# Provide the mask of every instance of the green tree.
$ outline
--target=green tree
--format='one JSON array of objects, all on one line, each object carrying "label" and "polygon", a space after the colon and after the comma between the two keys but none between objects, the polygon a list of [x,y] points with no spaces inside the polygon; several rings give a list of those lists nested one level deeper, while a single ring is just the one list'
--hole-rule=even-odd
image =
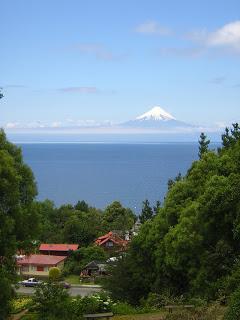
[{"label": "green tree", "polygon": [[9,311],[9,301],[12,291],[10,287],[15,280],[15,261],[14,256],[18,250],[23,250],[27,252],[31,251],[33,244],[32,240],[35,239],[38,229],[38,216],[33,201],[37,193],[36,186],[32,172],[23,162],[21,151],[19,148],[7,141],[4,131],[0,129],[0,222],[0,257],[1,261],[0,266],[0,281],[3,286],[5,291],[0,300],[0,312],[2,319],[6,318]]},{"label": "green tree", "polygon": [[4,97],[2,92],[2,88],[0,88],[0,99],[2,99]]},{"label": "green tree", "polygon": [[79,244],[82,246],[87,246],[93,242],[98,236],[101,231],[101,218],[97,211],[91,209],[89,212],[81,212],[77,210],[73,210],[71,215],[64,224],[63,231],[64,242],[75,243]]},{"label": "green tree", "polygon": [[86,247],[82,247],[79,250],[72,252],[70,256],[66,262],[64,268],[64,273],[69,274],[74,274],[79,275],[85,265],[94,260],[99,261],[105,262],[108,258],[108,254],[106,253],[102,247],[96,246],[90,246]]},{"label": "green tree", "polygon": [[159,211],[159,210],[161,207],[161,203],[158,199],[156,202],[156,204],[153,208],[154,215],[156,215]]},{"label": "green tree", "polygon": [[142,224],[148,220],[151,220],[153,218],[154,214],[152,209],[148,200],[146,199],[143,203],[141,214],[139,215],[139,219]]},{"label": "green tree", "polygon": [[227,128],[226,127],[225,132],[226,133],[222,134],[222,141],[223,147],[228,148],[234,144],[235,142],[239,141],[240,137],[240,128],[238,123],[234,123],[231,129]]},{"label": "green tree", "polygon": [[61,273],[60,269],[57,267],[52,267],[51,269],[50,267],[49,274],[49,279],[52,281],[58,281],[60,279]]},{"label": "green tree", "polygon": [[75,209],[83,212],[89,212],[89,207],[87,203],[83,200],[82,201],[78,201],[76,205],[75,204]]},{"label": "green tree", "polygon": [[63,287],[62,285],[56,282],[49,282],[41,285],[37,287],[35,292],[34,299],[35,303],[36,303],[39,314],[39,318],[46,320],[55,320],[59,319],[63,320],[67,319],[71,319],[68,308],[70,301],[69,295]]},{"label": "green tree", "polygon": [[206,135],[202,132],[200,135],[200,138],[198,142],[199,142],[199,150],[198,155],[200,160],[204,154],[208,151],[208,147],[210,143],[210,140],[208,140]]},{"label": "green tree", "polygon": [[222,295],[229,295],[236,287],[239,280],[239,270],[240,250],[239,246],[240,234],[240,200],[239,196],[240,184],[240,138],[238,125],[234,125],[229,132],[229,144],[224,143],[218,153],[211,151],[205,152],[203,157],[198,161],[194,161],[184,178],[174,181],[165,198],[162,207],[158,209],[157,215],[143,224],[138,235],[132,241],[126,256],[125,266],[121,263],[117,266],[110,281],[113,285],[113,295],[118,295],[126,290],[127,285],[133,289],[128,292],[126,299],[130,302],[134,301],[139,302],[141,297],[146,297],[149,292],[160,294],[168,291],[173,295],[197,296],[209,300],[215,299]]},{"label": "green tree", "polygon": [[122,232],[123,234],[131,229],[133,225],[136,220],[136,217],[132,211],[128,208],[124,208],[119,201],[114,201],[113,203],[108,206],[107,207],[104,212],[102,216],[103,222],[103,227],[104,225],[106,231],[115,230],[123,231]]}]

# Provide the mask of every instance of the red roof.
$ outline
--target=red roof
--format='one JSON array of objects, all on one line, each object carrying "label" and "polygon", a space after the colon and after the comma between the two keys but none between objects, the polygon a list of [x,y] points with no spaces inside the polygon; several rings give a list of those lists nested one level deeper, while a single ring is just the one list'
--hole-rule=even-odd
[{"label": "red roof", "polygon": [[95,240],[95,244],[99,245],[100,246],[107,242],[107,241],[111,241],[117,245],[122,246],[126,246],[128,243],[128,241],[121,238],[116,234],[112,232],[110,232],[105,235],[100,237]]},{"label": "red roof", "polygon": [[65,252],[70,250],[74,251],[78,249],[79,245],[77,244],[41,244],[39,250],[42,251],[65,251]]},{"label": "red roof", "polygon": [[63,261],[68,257],[63,256],[59,256],[43,255],[33,254],[35,255],[27,256],[23,259],[19,259],[17,262],[17,264],[22,265],[47,265],[49,266],[56,265],[62,261]]}]

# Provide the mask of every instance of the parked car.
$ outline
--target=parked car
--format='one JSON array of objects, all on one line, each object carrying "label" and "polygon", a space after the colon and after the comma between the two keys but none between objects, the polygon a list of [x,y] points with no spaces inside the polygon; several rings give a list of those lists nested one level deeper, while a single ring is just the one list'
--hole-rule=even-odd
[{"label": "parked car", "polygon": [[38,285],[42,283],[42,281],[40,281],[34,278],[30,278],[26,280],[24,280],[18,283],[26,287],[33,287]]},{"label": "parked car", "polygon": [[67,282],[63,281],[61,281],[60,284],[66,289],[67,289],[71,288],[71,284]]}]

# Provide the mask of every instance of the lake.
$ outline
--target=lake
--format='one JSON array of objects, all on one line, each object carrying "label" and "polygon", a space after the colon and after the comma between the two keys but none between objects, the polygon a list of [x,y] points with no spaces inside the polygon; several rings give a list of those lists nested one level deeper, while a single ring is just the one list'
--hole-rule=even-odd
[{"label": "lake", "polygon": [[57,206],[67,203],[75,204],[79,200],[84,200],[92,206],[99,208],[103,208],[115,200],[120,201],[123,205],[131,208],[138,214],[143,200],[148,199],[153,205],[158,200],[163,200],[167,190],[167,185],[168,179],[173,178],[180,172],[184,175],[192,162],[197,159],[198,147],[198,143],[148,143],[144,144],[140,143],[133,144],[119,143],[115,144],[109,143],[24,143],[20,145],[23,151],[24,161],[30,166],[34,173],[37,182],[39,194],[37,199],[42,200],[47,198],[53,200]]}]

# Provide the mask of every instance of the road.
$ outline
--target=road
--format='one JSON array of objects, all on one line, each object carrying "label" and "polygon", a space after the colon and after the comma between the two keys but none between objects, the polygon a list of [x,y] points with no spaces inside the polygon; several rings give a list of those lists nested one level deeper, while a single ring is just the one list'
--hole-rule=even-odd
[{"label": "road", "polygon": [[[85,287],[87,286],[81,287],[76,287],[74,286],[69,289],[67,289],[67,290],[71,296],[75,296],[79,295],[84,296],[91,295],[93,294],[101,291],[101,288],[93,287]],[[21,286],[17,289],[16,288],[16,292],[19,293],[26,295],[33,295],[35,290],[35,289],[31,287],[27,287]]]}]

